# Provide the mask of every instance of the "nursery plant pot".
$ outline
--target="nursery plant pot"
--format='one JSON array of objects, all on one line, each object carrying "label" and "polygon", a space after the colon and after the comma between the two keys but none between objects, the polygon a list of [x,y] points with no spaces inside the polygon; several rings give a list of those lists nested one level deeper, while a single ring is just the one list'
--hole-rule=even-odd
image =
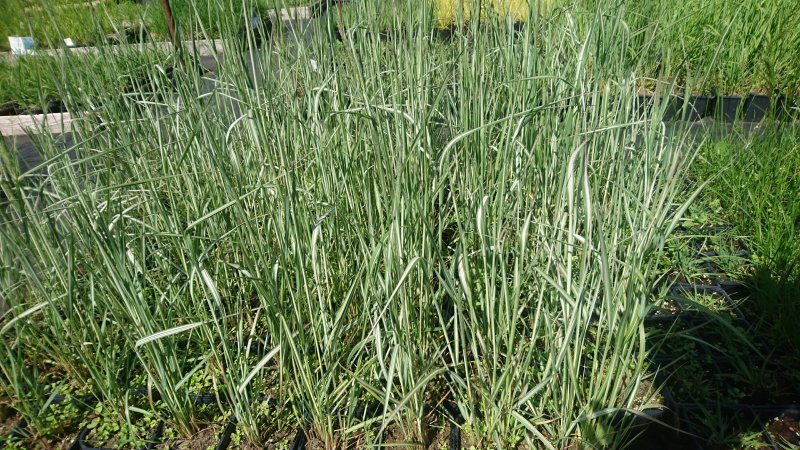
[{"label": "nursery plant pot", "polygon": [[773,95],[772,98],[772,107],[771,111],[772,115],[775,120],[784,121],[789,121],[793,120],[792,115],[792,104],[791,99],[784,95]]},{"label": "nursery plant pot", "polygon": [[716,107],[716,113],[715,118],[718,120],[731,123],[736,121],[739,115],[739,111],[742,103],[742,96],[721,96],[717,98]]},{"label": "nursery plant pot", "polygon": [[743,116],[742,118],[744,122],[761,122],[769,112],[772,104],[770,97],[762,94],[749,94],[744,101],[743,112]]},{"label": "nursery plant pot", "polygon": [[216,445],[215,444],[214,450],[224,450],[228,449],[231,443],[232,437],[237,427],[236,420],[233,416],[228,422],[220,436],[220,438]]},{"label": "nursery plant pot", "polygon": [[680,96],[670,96],[667,107],[664,114],[664,120],[667,121],[675,120],[696,121],[704,118],[712,112],[715,96],[691,96],[687,98]]},{"label": "nursery plant pot", "polygon": [[674,96],[670,95],[666,100],[666,105],[662,119],[665,121],[669,121],[680,120],[680,117],[683,104],[683,97]]},{"label": "nursery plant pot", "polygon": [[712,95],[705,96],[692,96],[688,98],[687,119],[685,120],[699,120],[709,116],[712,114],[716,97]]},{"label": "nursery plant pot", "polygon": [[65,112],[67,111],[66,107],[63,102],[59,100],[54,100],[56,101],[52,101],[48,102],[47,107],[47,112],[50,113],[56,113]]},{"label": "nursery plant pot", "polygon": [[677,300],[667,299],[659,306],[653,306],[653,307],[649,315],[644,319],[645,323],[659,323],[664,322],[671,323],[678,319],[683,313],[682,305]]},{"label": "nursery plant pot", "polygon": [[303,429],[298,427],[295,437],[290,445],[289,450],[304,450],[307,442],[307,438]]},{"label": "nursery plant pot", "polygon": [[723,289],[732,300],[741,300],[746,298],[751,295],[750,290],[745,284],[739,282],[728,280],[720,280],[718,283],[721,289]]},{"label": "nursery plant pot", "polygon": [[448,440],[448,450],[461,450],[461,440],[460,429],[456,423],[450,421],[449,425]]}]

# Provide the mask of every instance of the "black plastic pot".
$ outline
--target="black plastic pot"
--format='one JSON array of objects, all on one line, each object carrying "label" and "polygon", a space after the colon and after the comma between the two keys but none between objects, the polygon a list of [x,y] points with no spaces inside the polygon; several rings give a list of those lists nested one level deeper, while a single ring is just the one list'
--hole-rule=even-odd
[{"label": "black plastic pot", "polygon": [[743,114],[742,118],[744,122],[761,122],[766,117],[770,110],[772,103],[770,98],[768,95],[756,94],[750,94],[744,99]]},{"label": "black plastic pot", "polygon": [[700,120],[713,114],[716,96],[710,95],[708,96],[689,96],[686,114],[686,120]]},{"label": "black plastic pot", "polygon": [[214,450],[226,450],[230,446],[232,437],[236,429],[237,424],[236,420],[233,416],[228,422],[223,431],[217,444],[215,445]]},{"label": "black plastic pot", "polygon": [[742,105],[742,96],[718,96],[716,103],[716,109],[715,119],[725,122],[735,122],[739,116],[740,112],[739,111]]},{"label": "black plastic pot", "polygon": [[[227,394],[224,392],[212,393],[187,394],[194,404],[201,405],[220,403],[228,403]],[[150,399],[156,401],[160,400],[161,396],[160,392],[146,388],[133,388],[129,390],[130,394],[139,397]]]},{"label": "black plastic pot", "polygon": [[776,95],[772,97],[772,113],[774,119],[782,121],[789,121],[794,120],[794,112],[792,99],[784,95]]},{"label": "black plastic pot", "polygon": [[728,295],[731,299],[736,300],[740,300],[748,297],[751,295],[750,290],[745,284],[739,282],[728,280],[719,280],[718,284]]},{"label": "black plastic pot", "polygon": [[[138,450],[152,450],[161,440],[164,428],[164,423],[162,420],[153,430],[147,444],[139,448]],[[86,444],[85,440],[91,430],[87,427],[83,427],[80,431],[74,444],[73,445],[77,444],[77,448],[81,450],[114,450],[116,449],[100,448],[96,448]]]},{"label": "black plastic pot", "polygon": [[455,26],[451,26],[444,28],[434,28],[434,37],[446,41],[452,41],[456,34],[456,30]]},{"label": "black plastic pot", "polygon": [[[89,395],[81,396],[77,397],[60,394],[55,394],[50,396],[52,405],[57,405],[69,401],[80,410],[82,410],[96,401],[94,397]],[[18,421],[14,426],[8,436],[0,437],[0,449],[4,448],[9,440],[19,437],[25,437],[25,428],[27,427],[27,423],[24,418]],[[71,445],[67,447],[67,450],[81,450],[76,439]]]},{"label": "black plastic pot", "polygon": [[681,96],[670,96],[663,118],[664,121],[681,120],[690,121],[694,121],[702,119],[709,115],[713,108],[715,96],[690,96],[688,99]]},{"label": "black plastic pot", "polygon": [[665,100],[659,100],[662,101],[666,101],[666,104],[662,118],[663,121],[671,121],[678,120],[680,113],[682,105],[682,98],[675,96],[670,96]]},{"label": "black plastic pot", "polygon": [[299,427],[289,449],[290,450],[305,450],[305,446],[307,442],[307,438],[303,429]]},{"label": "black plastic pot", "polygon": [[[762,380],[755,378],[751,379],[735,377],[738,371],[737,367],[732,366],[722,362],[718,362],[720,369],[727,377],[727,381],[731,391],[736,391],[741,393],[738,403],[756,408],[788,409],[793,408],[800,408],[800,386],[794,386],[789,383],[777,383],[777,386],[769,386],[764,384]],[[782,368],[767,366],[769,371],[776,371]],[[759,365],[764,365],[763,360]]]},{"label": "black plastic pot", "polygon": [[449,422],[448,443],[448,450],[461,450],[461,442],[460,429],[458,425],[453,422]]}]

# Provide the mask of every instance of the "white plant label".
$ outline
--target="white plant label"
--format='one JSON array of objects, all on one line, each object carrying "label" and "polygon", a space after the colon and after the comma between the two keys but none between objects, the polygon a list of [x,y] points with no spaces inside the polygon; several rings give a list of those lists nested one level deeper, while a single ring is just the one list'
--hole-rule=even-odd
[{"label": "white plant label", "polygon": [[8,39],[10,44],[11,50],[14,55],[28,55],[34,53],[33,49],[35,44],[33,37],[29,37],[9,36]]}]

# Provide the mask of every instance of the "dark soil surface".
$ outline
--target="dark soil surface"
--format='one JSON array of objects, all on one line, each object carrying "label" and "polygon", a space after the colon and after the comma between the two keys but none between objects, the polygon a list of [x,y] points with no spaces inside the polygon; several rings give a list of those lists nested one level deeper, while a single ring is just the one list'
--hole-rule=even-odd
[{"label": "dark soil surface", "polygon": [[306,450],[326,450],[323,441],[319,439],[313,438],[314,439],[309,439],[307,443],[306,444]]},{"label": "dark soil surface", "polygon": [[203,430],[188,438],[184,438],[170,439],[156,446],[157,450],[172,450],[176,449],[185,450],[204,450],[214,447],[219,439],[219,436],[222,431],[222,426],[218,424],[213,424]]},{"label": "dark soil surface", "polygon": [[800,445],[800,421],[796,418],[783,417],[775,417],[767,424],[766,428],[773,439],[778,444]]},{"label": "dark soil surface", "polygon": [[18,423],[20,419],[20,415],[13,409],[5,405],[0,405],[0,439],[4,438],[10,434]]}]

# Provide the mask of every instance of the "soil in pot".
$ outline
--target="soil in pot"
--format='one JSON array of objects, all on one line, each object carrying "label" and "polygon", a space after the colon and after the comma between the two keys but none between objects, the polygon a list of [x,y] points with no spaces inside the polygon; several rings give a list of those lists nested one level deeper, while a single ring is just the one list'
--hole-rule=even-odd
[{"label": "soil in pot", "polygon": [[772,418],[765,426],[765,428],[772,439],[781,449],[785,446],[789,446],[793,448],[800,445],[800,422],[797,417],[789,417],[785,415],[781,415]]},{"label": "soil in pot", "polygon": [[672,319],[676,318],[681,314],[682,310],[681,304],[677,301],[673,299],[665,299],[653,305],[650,314],[649,319]]},{"label": "soil in pot", "polygon": [[12,408],[8,403],[0,403],[0,439],[3,439],[11,433],[19,422],[21,418],[17,411]]},{"label": "soil in pot", "polygon": [[[215,446],[220,438],[223,428],[220,423],[217,423],[208,425],[190,437],[186,438],[170,437],[166,438],[162,443],[157,444],[154,448],[158,450],[206,450]],[[168,429],[165,433],[172,434]]]}]

